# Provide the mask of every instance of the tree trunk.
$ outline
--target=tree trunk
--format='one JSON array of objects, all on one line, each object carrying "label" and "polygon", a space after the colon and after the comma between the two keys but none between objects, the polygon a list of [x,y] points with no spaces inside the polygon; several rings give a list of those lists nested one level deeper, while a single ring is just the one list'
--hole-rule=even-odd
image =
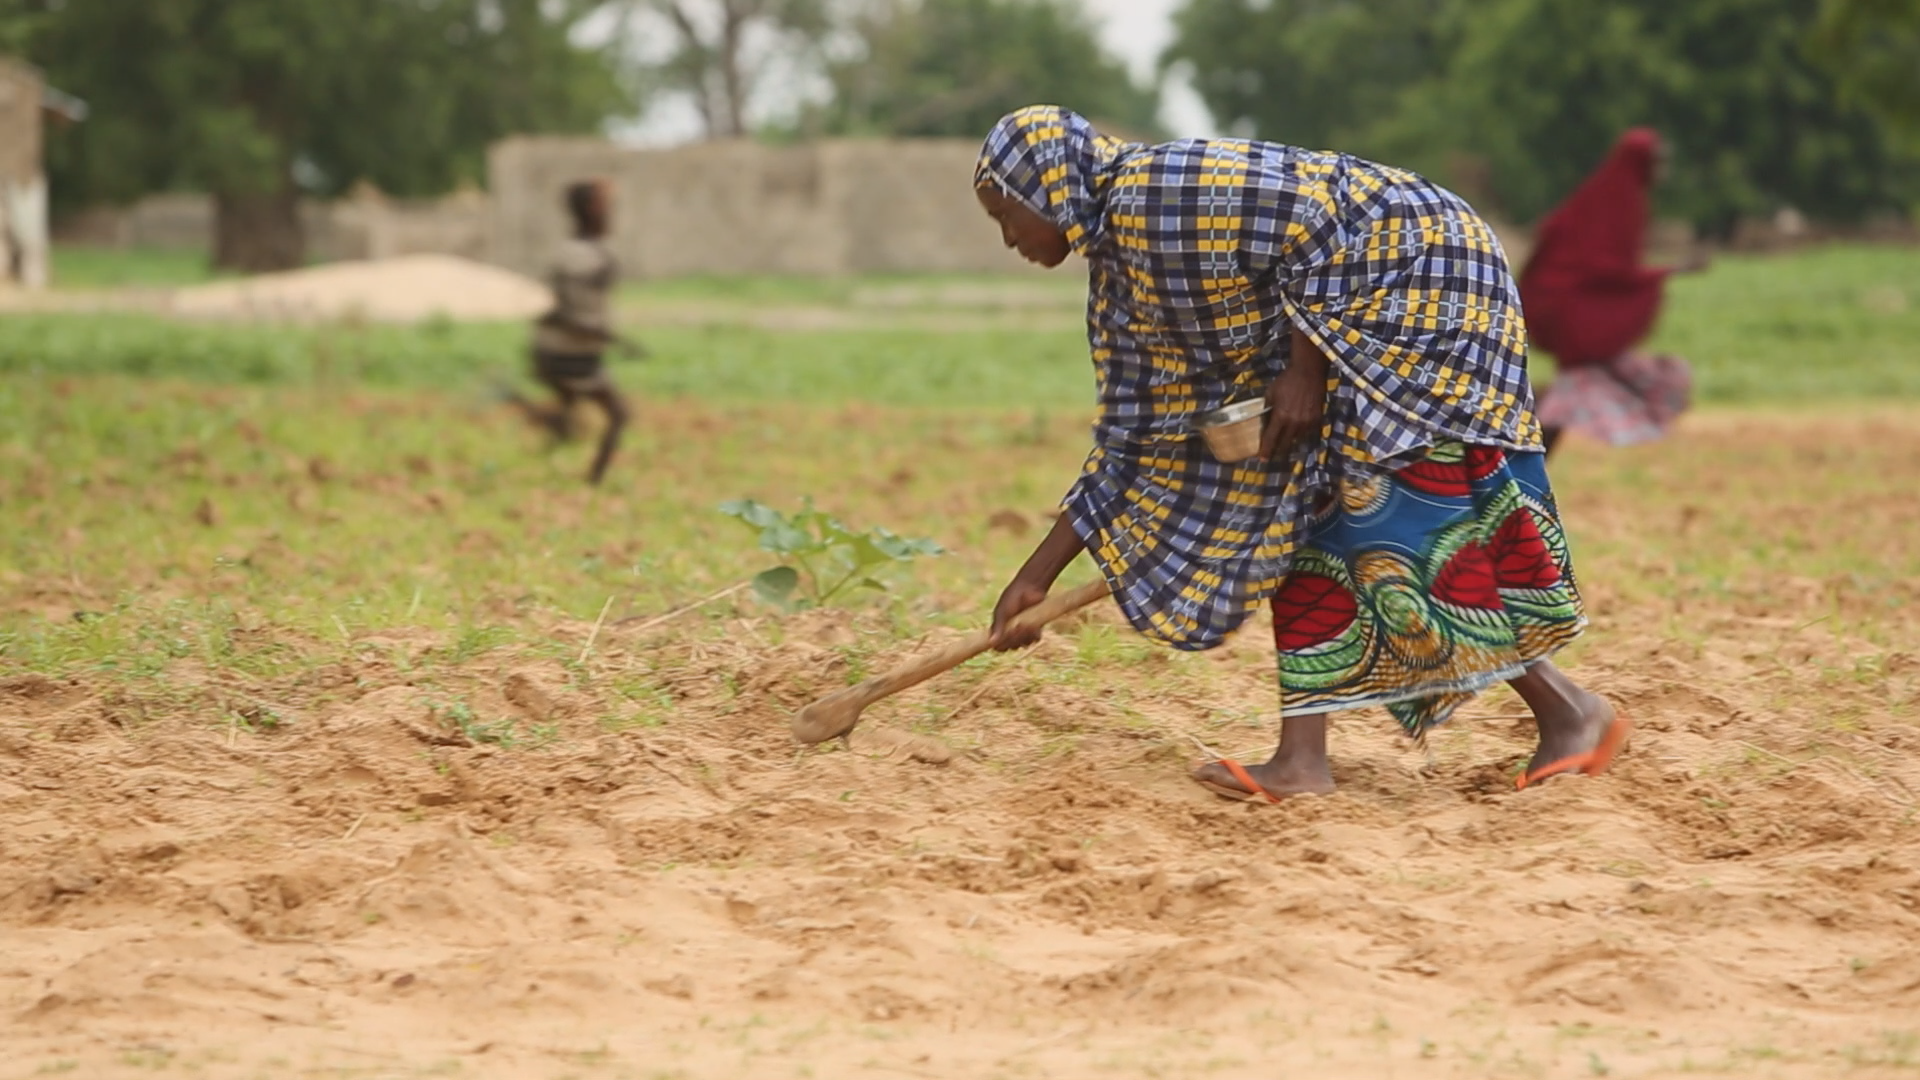
[{"label": "tree trunk", "polygon": [[725,8],[718,58],[725,97],[725,115],[727,130],[722,133],[725,137],[736,138],[746,134],[745,107],[746,87],[746,74],[742,69],[742,39],[752,14],[752,10],[743,10],[730,1]]},{"label": "tree trunk", "polygon": [[247,273],[258,273],[292,269],[303,265],[305,238],[299,214],[299,194],[290,182],[279,191],[261,194],[216,194],[213,264],[216,268]]}]

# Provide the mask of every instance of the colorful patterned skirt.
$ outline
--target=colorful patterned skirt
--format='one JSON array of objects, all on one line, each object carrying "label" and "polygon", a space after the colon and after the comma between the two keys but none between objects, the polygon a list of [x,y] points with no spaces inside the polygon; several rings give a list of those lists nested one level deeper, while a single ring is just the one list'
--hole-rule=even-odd
[{"label": "colorful patterned skirt", "polygon": [[1541,398],[1537,418],[1546,428],[1572,430],[1617,447],[1660,439],[1690,404],[1692,383],[1690,367],[1677,356],[1629,351],[1605,363],[1563,368]]},{"label": "colorful patterned skirt", "polygon": [[1450,442],[1437,445],[1420,460],[1390,473],[1348,472],[1335,498],[1310,519],[1307,536],[1272,604],[1284,716],[1384,705],[1409,735],[1420,737],[1475,693],[1512,678],[1576,638],[1587,623],[1541,454]]}]

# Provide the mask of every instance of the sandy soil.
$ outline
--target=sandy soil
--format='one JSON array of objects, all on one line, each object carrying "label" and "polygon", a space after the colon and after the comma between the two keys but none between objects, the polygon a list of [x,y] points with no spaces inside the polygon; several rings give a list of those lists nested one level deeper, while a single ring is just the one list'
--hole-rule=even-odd
[{"label": "sandy soil", "polygon": [[512,320],[539,316],[551,307],[551,292],[542,283],[505,269],[453,256],[424,254],[377,260],[351,260],[176,289],[134,287],[30,292],[0,290],[0,312],[140,312],[194,318],[311,322],[358,321],[413,323],[436,318],[459,320]]},{"label": "sandy soil", "polygon": [[[1369,714],[1342,718],[1333,737],[1340,794],[1267,808],[1222,803],[1182,779],[1197,714],[1246,709],[1243,751],[1259,750],[1273,696],[1257,633],[1222,651],[1211,701],[1169,694],[1148,665],[1097,680],[1056,679],[1074,646],[1057,634],[1028,656],[967,671],[873,710],[849,748],[797,754],[784,729],[790,710],[845,681],[843,645],[873,616],[807,615],[773,645],[744,604],[725,646],[676,636],[673,626],[602,633],[594,669],[670,672],[672,723],[608,734],[597,692],[558,663],[501,651],[466,665],[456,690],[553,738],[514,750],[468,743],[432,710],[438,688],[410,685],[404,660],[447,645],[423,632],[371,640],[360,661],[273,683],[212,671],[176,677],[166,706],[112,688],[22,675],[0,686],[0,1076],[413,1077],[1070,1077],[1911,1076],[1920,1065],[1920,729],[1915,723],[1917,596],[1813,577],[1662,598],[1640,579],[1586,582],[1597,630],[1575,668],[1640,722],[1635,744],[1612,776],[1513,793],[1508,775],[1531,745],[1511,695],[1490,695],[1435,740],[1429,762]],[[1566,511],[1617,544],[1641,528],[1686,529],[1623,499],[1562,490]],[[1689,439],[1772,446],[1818,469],[1827,437],[1815,428],[1704,423]],[[288,721],[269,737],[218,725],[215,705],[254,697]],[[1733,486],[1726,497],[1752,499],[1755,542],[1807,524]],[[1858,527],[1910,523],[1920,499],[1905,482]],[[906,726],[928,705],[947,715],[937,744]],[[580,643],[590,628],[563,624],[553,636]]]},{"label": "sandy soil", "polygon": [[355,260],[180,289],[171,298],[171,312],[185,317],[317,320],[364,319],[373,321],[412,322],[438,317],[454,319],[513,319],[537,316],[551,307],[551,294],[543,284],[507,270],[454,256],[422,254],[373,261]]}]

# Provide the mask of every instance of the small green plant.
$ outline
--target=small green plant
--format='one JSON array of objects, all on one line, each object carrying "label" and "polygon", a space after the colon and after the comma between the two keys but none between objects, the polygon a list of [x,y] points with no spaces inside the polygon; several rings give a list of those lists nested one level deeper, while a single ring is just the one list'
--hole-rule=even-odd
[{"label": "small green plant", "polygon": [[473,744],[490,744],[504,749],[537,748],[549,745],[558,738],[558,729],[555,724],[530,724],[524,732],[515,720],[507,718],[491,721],[482,720],[465,700],[437,703],[431,707],[432,713]]},{"label": "small green plant", "polygon": [[247,704],[229,713],[230,724],[254,734],[265,734],[275,732],[281,729],[285,722],[283,717],[270,707],[260,704]]},{"label": "small green plant", "polygon": [[902,537],[881,526],[857,533],[830,515],[815,509],[810,498],[805,498],[801,510],[789,515],[747,498],[720,504],[719,512],[735,518],[758,533],[759,547],[783,558],[782,564],[763,571],[752,580],[757,595],[770,602],[788,609],[821,606],[849,589],[886,590],[886,584],[873,575],[888,564],[909,562],[918,557],[944,554],[946,550],[930,539]]},{"label": "small green plant", "polygon": [[462,632],[452,647],[450,659],[455,664],[465,663],[483,653],[511,641],[515,635],[511,628],[502,626],[491,626],[469,625]]}]

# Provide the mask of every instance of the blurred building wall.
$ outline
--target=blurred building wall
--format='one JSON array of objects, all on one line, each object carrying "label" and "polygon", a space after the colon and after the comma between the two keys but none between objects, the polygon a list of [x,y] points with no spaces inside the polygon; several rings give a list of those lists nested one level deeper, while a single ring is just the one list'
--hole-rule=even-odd
[{"label": "blurred building wall", "polygon": [[561,196],[569,182],[604,176],[614,184],[617,206],[614,248],[627,277],[648,278],[706,274],[833,274],[898,271],[1021,271],[1026,265],[1001,245],[998,231],[979,209],[972,193],[972,172],[978,150],[974,140],[831,140],[777,147],[745,141],[712,142],[665,150],[623,149],[597,139],[518,137],[494,145],[489,156],[489,191],[493,209],[491,261],[525,273],[540,273],[568,227]]},{"label": "blurred building wall", "polygon": [[56,222],[56,240],[79,245],[154,249],[211,250],[213,228],[213,209],[211,197],[197,193],[167,193],[148,196],[124,207],[96,207]]},{"label": "blurred building wall", "polygon": [[349,198],[328,203],[309,203],[302,209],[311,258],[322,261],[356,258],[378,259],[417,254],[447,254],[485,262],[489,257],[492,210],[488,197],[478,190],[464,189],[439,199],[393,199],[367,185],[357,188]]},{"label": "blurred building wall", "polygon": [[[606,176],[617,190],[615,250],[627,278],[768,274],[821,275],[885,272],[1033,272],[1000,242],[999,233],[973,200],[971,181],[977,146],[972,140],[830,140],[782,147],[739,140],[656,150],[627,149],[592,138],[514,137],[490,148],[488,189],[423,200],[393,199],[365,185],[345,198],[302,206],[310,257],[319,262],[430,253],[457,255],[544,277],[553,249],[569,229],[561,198],[568,183]],[[71,244],[211,251],[212,201],[202,194],[164,194],[118,208],[100,208],[57,222],[57,239]],[[1733,246],[1736,250],[1774,250],[1837,240],[1920,242],[1915,224],[1898,222],[1836,230],[1783,218],[1745,223]],[[1660,222],[1650,240],[1655,261],[1679,260],[1693,244],[1685,223]],[[1517,271],[1532,247],[1528,229],[1493,223]]]},{"label": "blurred building wall", "polygon": [[[340,200],[304,202],[300,211],[310,259],[317,261],[376,258],[425,253],[457,255],[483,262],[488,259],[493,208],[486,194],[469,189],[439,199],[405,200],[390,198],[367,186]],[[168,193],[149,196],[123,207],[96,207],[57,222],[57,238],[73,245],[143,249],[211,251],[214,228],[213,199],[202,193]]]}]

